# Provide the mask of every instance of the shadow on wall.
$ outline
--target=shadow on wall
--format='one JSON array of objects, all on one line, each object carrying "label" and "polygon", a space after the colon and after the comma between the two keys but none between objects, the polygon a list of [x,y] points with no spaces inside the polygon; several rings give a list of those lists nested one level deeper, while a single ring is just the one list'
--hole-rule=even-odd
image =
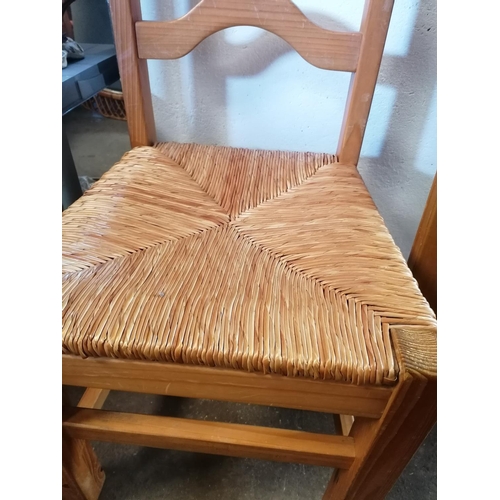
[{"label": "shadow on wall", "polygon": [[[303,69],[308,64],[298,56],[293,61],[298,68],[290,70],[293,49],[285,42],[272,34],[255,29],[255,35],[236,45],[228,41],[229,30],[212,35],[182,60],[149,62],[155,115],[158,126],[159,140],[240,146],[254,148],[335,152],[350,75],[345,73]],[[436,26],[435,3],[430,0],[410,3],[417,9],[409,46],[404,55],[384,55],[360,162],[359,169],[392,235],[407,258],[427,197],[434,173],[435,139],[426,132],[434,120],[434,93],[436,86],[436,37],[429,34]],[[173,19],[182,15],[197,4],[199,0],[188,0],[183,3],[155,4],[145,18]],[[304,11],[313,21],[329,29],[351,31],[351,27],[328,16]],[[253,112],[260,106],[266,114],[263,119]],[[270,67],[279,64],[279,70],[266,77]],[[259,88],[237,84],[245,79]],[[310,112],[315,105],[317,114]],[[243,95],[234,93],[242,89]],[[297,119],[302,114],[305,120]]]},{"label": "shadow on wall", "polygon": [[[378,155],[373,157],[365,156],[362,149],[359,170],[390,231],[406,258],[409,254],[433,179],[436,168],[435,161],[435,132],[429,137],[424,137],[429,128],[434,125],[436,78],[437,69],[436,48],[436,36],[426,36],[430,30],[435,30],[436,22],[436,11],[431,9],[433,2],[420,0],[408,50],[404,57],[384,55],[377,84],[391,85],[396,91],[389,123]],[[428,161],[423,165],[420,158],[423,149],[427,148]],[[366,133],[370,135],[370,122]]]},{"label": "shadow on wall", "polygon": [[[252,27],[252,36],[242,43],[232,43],[228,40],[238,27],[213,34],[181,60],[167,61],[149,61],[153,103],[158,131],[158,139],[253,148],[304,151],[335,152],[350,77],[349,73],[333,72],[315,68],[305,61],[283,40],[271,33]],[[333,112],[334,120],[325,119],[324,115],[313,121],[304,118],[298,130],[297,120],[289,120],[289,114],[311,116],[304,108],[320,99],[330,99],[329,110]],[[199,0],[187,0],[183,10],[176,10],[173,5],[155,5],[149,19],[176,19],[198,4]],[[350,27],[317,13],[313,21],[332,30],[351,31]],[[282,64],[284,72],[278,77],[268,71],[274,63]],[[267,107],[266,116],[254,112],[257,107]],[[312,85],[308,78],[312,70],[317,77]],[[296,57],[292,63],[286,56]],[[249,81],[249,85],[238,85]]]}]

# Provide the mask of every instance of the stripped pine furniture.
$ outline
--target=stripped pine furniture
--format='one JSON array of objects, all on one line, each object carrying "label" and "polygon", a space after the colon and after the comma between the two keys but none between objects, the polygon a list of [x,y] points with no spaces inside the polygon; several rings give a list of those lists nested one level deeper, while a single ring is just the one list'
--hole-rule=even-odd
[{"label": "stripped pine furniture", "polygon": [[[311,23],[290,0],[203,0],[181,19],[165,22],[142,21],[138,0],[110,0],[111,9],[132,149],[63,214],[62,339],[63,384],[88,388],[77,407],[63,405],[63,497],[97,499],[105,477],[88,441],[98,440],[164,448],[336,467],[324,499],[376,499],[384,497],[436,420],[436,320],[356,169],[393,5],[392,0],[367,0],[359,33],[330,32]],[[156,142],[146,58],[180,58],[213,32],[235,25],[257,26],[279,35],[313,65],[327,69],[353,72],[337,154],[263,151],[205,145]],[[109,390],[240,402],[333,413],[342,432],[336,435],[148,415],[109,412],[101,409]]]},{"label": "stripped pine furniture", "polygon": [[417,281],[422,292],[428,301],[434,312],[437,314],[437,174],[435,174],[423,213],[408,260],[408,265]]}]

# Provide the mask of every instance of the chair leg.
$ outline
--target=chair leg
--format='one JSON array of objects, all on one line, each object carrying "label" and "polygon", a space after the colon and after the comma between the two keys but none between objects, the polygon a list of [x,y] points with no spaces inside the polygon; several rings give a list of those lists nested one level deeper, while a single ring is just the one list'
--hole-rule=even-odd
[{"label": "chair leg", "polygon": [[70,438],[63,430],[63,443],[62,496],[63,500],[97,500],[103,485],[105,477],[94,451],[88,442],[83,440]]},{"label": "chair leg", "polygon": [[375,500],[384,498],[436,421],[436,384],[434,380],[423,384],[421,380],[413,379],[402,384],[398,390],[401,401],[394,400],[386,416],[378,421],[368,419],[356,418],[351,434],[355,441],[356,459],[349,469],[334,473],[325,493],[324,500],[347,500],[352,499],[361,500],[366,499]]},{"label": "chair leg", "polygon": [[[412,353],[408,345],[402,345],[403,356],[402,368],[400,372],[400,381],[392,396],[382,417],[378,421],[364,418],[356,418],[350,434],[354,439],[356,458],[349,469],[336,471],[332,477],[323,498],[325,500],[376,500],[384,498],[436,421],[437,411],[437,380],[433,366],[414,366],[426,358],[425,355],[419,359],[411,359]],[[402,344],[407,343],[412,334],[407,332],[401,332]],[[435,353],[430,353],[428,357],[433,357]]]}]

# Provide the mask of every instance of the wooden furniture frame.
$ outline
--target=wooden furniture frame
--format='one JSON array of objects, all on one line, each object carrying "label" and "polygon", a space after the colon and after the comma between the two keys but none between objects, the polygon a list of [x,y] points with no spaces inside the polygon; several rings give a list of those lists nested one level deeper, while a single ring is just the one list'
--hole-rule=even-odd
[{"label": "wooden furniture frame", "polygon": [[[97,440],[208,453],[331,466],[336,468],[324,495],[324,499],[379,499],[385,496],[436,420],[436,334],[411,326],[391,329],[390,333],[399,366],[399,380],[392,386],[360,386],[332,381],[270,375],[219,368],[105,358],[83,358],[63,354],[63,384],[88,388],[77,408],[63,407],[63,498],[93,499],[98,497],[105,478],[88,441]],[[394,0],[366,0],[360,31],[353,33],[334,33],[313,25],[290,0],[203,0],[181,19],[167,22],[142,22],[139,0],[111,0],[112,18],[132,146],[151,145],[156,140],[146,58],[175,58],[186,54],[210,34],[230,26],[249,25],[266,29],[282,37],[312,64],[322,68],[353,72],[338,148],[339,162],[357,165],[381,59]],[[222,400],[335,413],[342,435],[320,435],[306,432],[104,411],[100,409],[110,390]]]},{"label": "wooden furniture frame", "polygon": [[437,314],[437,173],[433,181],[419,226],[414,241],[408,260],[408,265],[415,277],[423,294],[427,299],[434,312]]}]

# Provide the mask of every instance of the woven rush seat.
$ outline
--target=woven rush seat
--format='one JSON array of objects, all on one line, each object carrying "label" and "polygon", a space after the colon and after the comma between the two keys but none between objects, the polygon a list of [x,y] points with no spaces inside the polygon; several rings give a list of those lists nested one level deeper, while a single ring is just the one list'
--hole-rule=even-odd
[{"label": "woven rush seat", "polygon": [[392,384],[397,380],[398,367],[389,329],[396,326],[418,325],[435,328],[435,318],[378,212],[356,168],[337,163],[334,155],[263,151],[188,144],[161,143],[154,146],[133,149],[63,214],[63,353],[87,357],[105,357],[216,366],[240,370],[342,381],[357,384]]}]

